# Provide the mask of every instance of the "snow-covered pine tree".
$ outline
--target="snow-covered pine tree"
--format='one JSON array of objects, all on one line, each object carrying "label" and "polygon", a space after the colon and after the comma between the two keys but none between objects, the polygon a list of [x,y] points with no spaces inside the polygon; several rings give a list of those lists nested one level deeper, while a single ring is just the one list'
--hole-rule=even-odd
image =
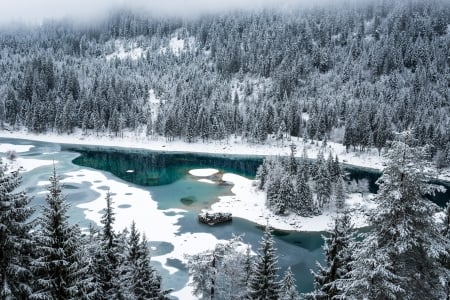
[{"label": "snow-covered pine tree", "polygon": [[241,299],[246,293],[246,287],[245,283],[248,276],[246,269],[246,262],[247,256],[241,251],[243,247],[238,247],[241,243],[241,236],[234,236],[231,240],[225,243],[219,243],[213,249],[192,255],[187,255],[189,273],[192,279],[193,294],[204,299]]},{"label": "snow-covered pine tree", "polygon": [[128,241],[127,262],[128,276],[127,281],[129,281],[130,287],[130,297],[134,299],[162,299],[163,295],[161,291],[161,278],[155,269],[150,264],[150,256],[147,243],[148,244],[145,234],[142,235],[142,242],[134,221],[133,220],[130,230]]},{"label": "snow-covered pine tree", "polygon": [[145,299],[165,299],[165,296],[171,291],[161,291],[161,277],[153,267],[150,262],[150,255],[148,247],[148,242],[144,233],[141,241],[138,245],[135,258],[132,265],[133,267],[131,279],[133,295],[134,299],[144,300]]},{"label": "snow-covered pine tree", "polygon": [[334,184],[334,196],[336,208],[339,210],[343,209],[345,204],[346,194],[345,187],[345,183],[341,176],[339,175],[337,180]]},{"label": "snow-covered pine tree", "polygon": [[318,205],[321,209],[327,203],[329,203],[331,195],[331,181],[326,162],[322,159],[317,161],[317,173],[314,179],[316,184],[316,192]]},{"label": "snow-covered pine tree", "polygon": [[284,276],[281,282],[281,285],[279,299],[282,300],[299,300],[300,298],[297,288],[293,272],[292,271],[290,265],[286,271],[285,270]]},{"label": "snow-covered pine tree", "polygon": [[0,299],[26,299],[31,292],[31,284],[30,257],[32,241],[29,232],[32,227],[29,219],[33,213],[33,209],[29,207],[30,199],[24,192],[18,192],[14,191],[21,185],[21,177],[18,170],[9,170],[0,159],[0,260]]},{"label": "snow-covered pine tree", "polygon": [[436,205],[424,197],[427,194],[433,194],[438,188],[429,183],[430,177],[425,173],[424,148],[412,148],[402,142],[395,141],[387,155],[388,163],[377,183],[380,187],[375,199],[378,204],[377,209],[371,211],[370,222],[372,230],[362,242],[355,256],[355,261],[352,267],[350,285],[346,287],[346,295],[353,298],[366,297],[370,294],[371,300],[381,296],[393,299],[445,299],[445,288],[442,283],[448,281],[441,275],[446,274],[440,263],[440,258],[448,256],[447,252],[449,241],[439,231],[434,218],[434,213],[438,210]]},{"label": "snow-covered pine tree", "polygon": [[277,201],[274,202],[271,207],[275,214],[283,215],[286,214],[287,210],[293,207],[296,200],[296,195],[294,186],[292,182],[291,176],[286,173],[282,175],[280,181],[280,185],[278,190],[278,194]]},{"label": "snow-covered pine tree", "polygon": [[86,299],[85,291],[89,289],[90,279],[87,266],[83,258],[84,253],[80,230],[78,226],[69,224],[67,212],[69,205],[65,202],[65,198],[62,192],[62,187],[54,165],[52,175],[49,179],[50,183],[46,198],[47,206],[45,207],[39,220],[40,227],[36,232],[35,244],[36,242],[35,254],[37,257],[32,263],[32,267],[34,275],[34,291],[29,299]]},{"label": "snow-covered pine tree", "polygon": [[253,274],[251,275],[248,287],[248,298],[256,300],[268,300],[279,299],[279,293],[281,288],[277,273],[279,269],[278,264],[278,257],[276,253],[276,250],[272,236],[272,232],[269,225],[267,223],[260,245],[259,252],[255,260],[253,268]]},{"label": "snow-covered pine tree", "polygon": [[111,192],[108,191],[105,198],[106,202],[106,206],[101,221],[103,225],[101,237],[101,247],[99,250],[96,266],[98,267],[96,271],[99,275],[101,290],[101,299],[112,299],[117,297],[120,293],[118,276],[119,261],[117,251],[118,246],[117,235],[113,229],[113,225],[115,220],[113,208],[113,202]]},{"label": "snow-covered pine tree", "polygon": [[324,242],[323,247],[327,265],[323,266],[319,263],[317,263],[318,268],[317,272],[312,272],[314,278],[315,290],[306,297],[309,299],[321,299],[325,300],[330,299],[337,299],[343,294],[339,286],[340,280],[346,278],[349,271],[350,271],[351,255],[351,250],[353,243],[353,227],[348,212],[344,212],[335,219],[333,228],[327,232],[327,236],[323,236]]},{"label": "snow-covered pine tree", "polygon": [[314,212],[315,209],[314,204],[313,196],[311,190],[304,174],[305,173],[299,170],[296,182],[296,199],[295,203],[293,207],[293,211],[302,216],[311,216]]}]

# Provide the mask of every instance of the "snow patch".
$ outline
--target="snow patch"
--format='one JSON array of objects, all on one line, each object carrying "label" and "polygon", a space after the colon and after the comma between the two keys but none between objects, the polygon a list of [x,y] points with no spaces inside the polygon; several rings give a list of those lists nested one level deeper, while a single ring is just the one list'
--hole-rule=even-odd
[{"label": "snow patch", "polygon": [[16,169],[21,168],[21,172],[29,172],[33,170],[34,169],[44,166],[48,166],[53,164],[53,163],[57,164],[57,161],[49,160],[41,160],[37,159],[23,158],[19,157],[13,161],[9,161],[5,162],[14,169]]},{"label": "snow patch", "polygon": [[118,40],[114,42],[115,47],[115,51],[112,53],[106,56],[106,59],[109,60],[117,58],[121,60],[129,58],[129,59],[136,60],[142,58],[144,51],[145,50],[141,47],[137,47],[136,43],[132,43],[131,45],[126,45],[123,41],[119,40]]},{"label": "snow patch", "polygon": [[207,179],[200,179],[197,181],[210,184],[215,184],[215,182],[211,180]]},{"label": "snow patch", "polygon": [[195,43],[195,39],[194,37],[190,37],[185,40],[177,37],[172,37],[169,42],[169,47],[173,54],[177,56],[186,51],[188,46],[191,50],[194,47]]},{"label": "snow patch", "polygon": [[203,169],[193,169],[189,171],[189,175],[190,174],[197,177],[208,177],[213,175],[219,172],[217,169],[207,168]]},{"label": "snow patch", "polygon": [[34,147],[33,145],[16,145],[7,143],[3,143],[1,144],[0,145],[0,151],[1,153],[5,153],[9,151],[14,151],[17,153],[27,152],[31,150],[30,149]]}]

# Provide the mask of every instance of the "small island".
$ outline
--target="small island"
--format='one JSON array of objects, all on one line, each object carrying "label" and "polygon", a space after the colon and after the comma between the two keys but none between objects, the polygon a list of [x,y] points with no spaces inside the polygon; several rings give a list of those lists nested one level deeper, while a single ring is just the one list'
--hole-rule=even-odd
[{"label": "small island", "polygon": [[199,222],[207,224],[211,226],[216,224],[225,222],[232,221],[232,214],[230,213],[219,212],[207,211],[201,211],[203,212],[199,213],[198,218]]}]

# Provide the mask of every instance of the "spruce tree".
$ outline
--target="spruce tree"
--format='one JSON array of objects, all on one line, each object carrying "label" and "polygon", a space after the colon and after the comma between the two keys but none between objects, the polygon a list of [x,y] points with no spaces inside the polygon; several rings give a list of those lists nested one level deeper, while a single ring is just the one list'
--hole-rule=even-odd
[{"label": "spruce tree", "polygon": [[155,269],[150,264],[150,256],[148,248],[148,244],[145,234],[142,235],[142,242],[134,221],[133,221],[130,229],[130,233],[128,239],[128,250],[127,265],[129,270],[128,273],[128,277],[130,284],[130,296],[134,299],[160,299],[165,295],[161,291],[161,278]]},{"label": "spruce tree", "polygon": [[297,177],[296,186],[296,199],[295,204],[293,208],[294,212],[302,216],[311,216],[314,212],[315,209],[314,204],[313,196],[311,190],[304,174],[304,172],[300,171]]},{"label": "spruce tree", "polygon": [[30,299],[80,299],[84,297],[84,292],[90,285],[87,266],[83,260],[84,253],[79,226],[69,225],[67,212],[69,205],[65,202],[65,198],[62,192],[62,188],[55,167],[53,167],[53,175],[49,178],[50,184],[46,198],[47,206],[45,207],[39,220],[40,227],[37,232],[35,253],[38,257],[32,262],[35,284],[35,290]]},{"label": "spruce tree", "polygon": [[131,278],[133,295],[134,299],[142,300],[153,299],[163,299],[164,297],[169,291],[161,292],[161,278],[157,272],[150,263],[150,256],[148,246],[148,242],[145,235],[142,235],[142,241],[139,243],[136,254],[136,258],[133,263],[132,277]]},{"label": "spruce tree", "polygon": [[291,267],[287,267],[289,268],[285,271],[284,276],[281,282],[281,285],[279,299],[282,300],[297,300],[301,299],[298,293],[294,275],[291,270]]},{"label": "spruce tree", "polygon": [[113,228],[113,226],[115,219],[112,204],[113,206],[112,196],[110,191],[108,191],[105,198],[106,202],[106,207],[104,211],[104,214],[100,220],[103,225],[101,237],[101,247],[99,250],[97,260],[97,272],[99,276],[101,289],[101,293],[100,297],[103,299],[112,299],[120,296],[119,281],[118,276],[119,260],[117,251],[118,247],[117,236]]},{"label": "spruce tree", "polygon": [[331,195],[331,181],[330,176],[326,162],[323,158],[318,157],[317,164],[317,173],[315,177],[316,189],[317,200],[319,208],[323,208],[324,204],[329,203]]},{"label": "spruce tree", "polygon": [[250,278],[248,289],[248,298],[256,300],[268,300],[279,299],[279,293],[281,288],[277,273],[279,269],[278,265],[278,258],[276,254],[276,250],[269,225],[266,226],[260,245],[259,252],[254,263],[253,272]]},{"label": "spruce tree", "polygon": [[375,200],[378,204],[377,209],[371,211],[369,221],[373,229],[364,240],[359,248],[351,275],[351,283],[346,294],[360,296],[383,291],[384,296],[396,299],[402,298],[431,299],[442,299],[446,291],[441,282],[447,282],[442,277],[445,273],[440,264],[440,258],[448,256],[447,252],[449,241],[439,231],[434,219],[434,213],[438,210],[437,206],[425,197],[426,194],[433,194],[438,188],[429,183],[430,179],[425,170],[424,156],[425,148],[412,148],[402,142],[395,142],[387,155],[388,163],[381,176],[377,182],[380,188]]},{"label": "spruce tree", "polygon": [[23,191],[19,192],[15,191],[21,185],[21,177],[18,170],[9,170],[0,159],[0,263],[0,298],[5,299],[26,299],[31,293],[31,287],[30,254],[32,245],[32,241],[30,235],[32,224],[29,219],[33,213],[33,209],[29,207],[30,199]]},{"label": "spruce tree", "polygon": [[345,212],[334,220],[334,225],[332,229],[328,231],[327,236],[323,236],[324,242],[323,248],[327,265],[323,266],[319,263],[317,272],[312,272],[314,276],[315,291],[307,297],[311,299],[321,299],[325,300],[338,298],[342,295],[342,291],[339,286],[340,280],[346,278],[349,271],[350,271],[351,255],[351,250],[353,239],[353,230],[348,212]]}]

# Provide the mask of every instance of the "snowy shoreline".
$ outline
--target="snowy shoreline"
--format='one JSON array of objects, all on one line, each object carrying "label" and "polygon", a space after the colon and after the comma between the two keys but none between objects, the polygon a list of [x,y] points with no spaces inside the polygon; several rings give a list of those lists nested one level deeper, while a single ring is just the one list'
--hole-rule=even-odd
[{"label": "snowy shoreline", "polygon": [[[296,157],[302,157],[304,148],[308,158],[312,159],[316,158],[319,151],[322,147],[321,142],[310,141],[304,142],[302,138],[294,138],[290,141],[286,141],[282,144],[278,141],[268,139],[265,144],[253,144],[243,141],[239,138],[234,138],[227,141],[216,141],[189,143],[180,140],[168,141],[164,138],[149,138],[144,135],[137,135],[132,132],[125,132],[122,137],[112,137],[104,134],[99,136],[93,134],[83,135],[80,129],[70,135],[64,134],[60,135],[55,133],[36,134],[25,131],[27,130],[17,131],[0,130],[0,138],[8,138],[46,142],[70,145],[78,145],[119,148],[124,150],[129,149],[154,151],[172,153],[192,153],[216,155],[227,155],[258,156],[286,156],[290,155],[290,144],[294,144],[297,149]],[[326,158],[329,152],[334,156],[338,156],[340,162],[346,166],[374,172],[382,172],[385,166],[385,161],[384,157],[379,155],[378,150],[374,149],[370,149],[365,152],[347,152],[345,147],[341,144],[333,142],[327,142],[324,153]],[[437,176],[437,180],[450,183],[450,168],[446,168]]]},{"label": "snowy shoreline", "polygon": [[[269,156],[286,156],[290,154],[290,144],[295,144],[297,148],[296,156],[301,157],[305,146],[308,158],[316,158],[321,145],[317,145],[308,140],[305,144],[301,138],[294,138],[290,141],[285,140],[282,144],[278,141],[268,139],[266,143],[262,144],[253,144],[243,141],[239,138],[234,138],[227,141],[216,141],[189,143],[180,140],[168,141],[164,138],[149,138],[130,132],[125,132],[123,137],[111,137],[107,135],[96,136],[95,134],[83,135],[80,130],[70,135],[64,134],[49,133],[41,134],[30,133],[24,130],[20,131],[14,131],[0,130],[0,138],[9,138],[54,143],[93,146],[112,147],[126,149],[135,149],[170,152],[215,154],[228,155]],[[340,162],[350,166],[353,166],[380,171],[384,168],[384,161],[383,157],[378,156],[378,152],[374,149],[364,152],[351,152],[347,153],[345,147],[340,144],[332,142],[328,142],[325,151],[325,157],[330,151],[333,156],[338,155]]]}]

